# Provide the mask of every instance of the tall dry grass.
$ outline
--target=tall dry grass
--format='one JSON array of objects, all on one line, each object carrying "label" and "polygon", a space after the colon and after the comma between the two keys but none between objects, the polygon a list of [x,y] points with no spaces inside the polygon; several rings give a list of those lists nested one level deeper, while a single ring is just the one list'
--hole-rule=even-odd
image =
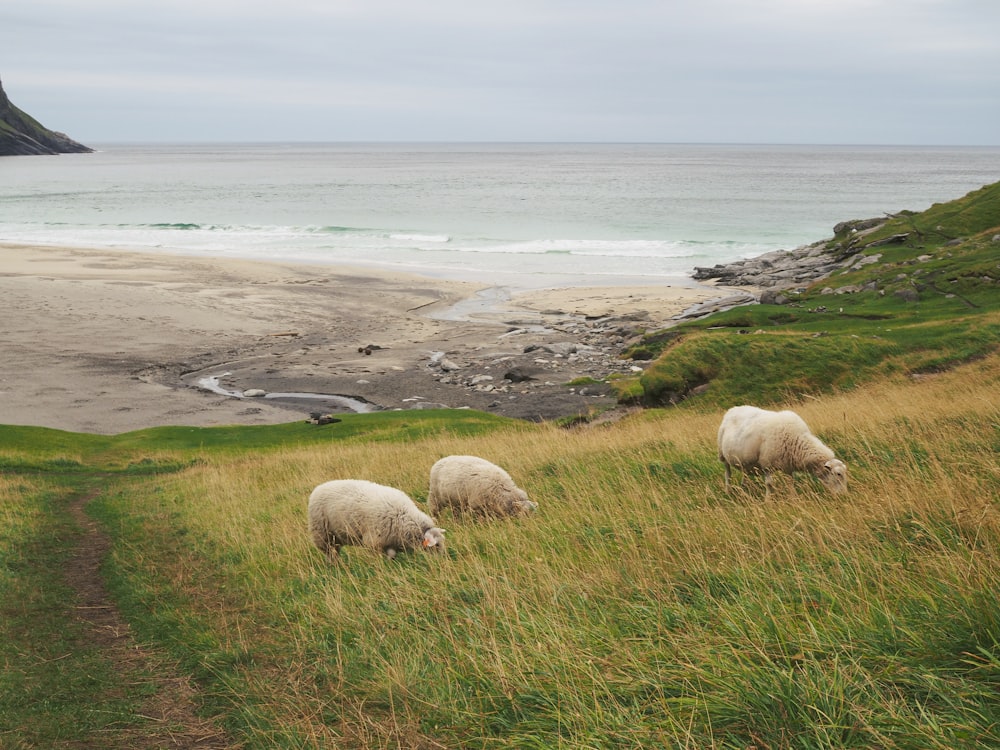
[{"label": "tall dry grass", "polygon": [[[766,504],[759,481],[726,495],[714,445],[720,412],[651,411],[618,423],[569,431],[550,426],[508,429],[473,439],[430,435],[415,442],[348,442],[243,456],[209,457],[181,474],[145,479],[107,498],[107,516],[116,518],[118,589],[149,638],[171,642],[208,686],[250,747],[956,747],[971,742],[999,742],[1000,610],[998,603],[1000,360],[994,357],[935,378],[877,384],[848,394],[791,404],[851,468],[851,492],[832,498],[809,478],[786,479]],[[474,453],[505,467],[541,506],[533,519],[479,523],[446,515],[437,520],[449,531],[446,555],[410,554],[389,562],[366,550],[347,548],[343,564],[330,567],[310,544],[304,515],[311,487],[332,478],[364,478],[399,487],[423,503],[432,462],[452,453]]]}]

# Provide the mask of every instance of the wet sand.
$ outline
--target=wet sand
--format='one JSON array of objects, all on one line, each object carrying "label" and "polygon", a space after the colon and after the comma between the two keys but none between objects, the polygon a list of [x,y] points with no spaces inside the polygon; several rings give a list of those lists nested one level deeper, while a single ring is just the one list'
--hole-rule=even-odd
[{"label": "wet sand", "polygon": [[[274,399],[272,393],[329,394],[358,399],[376,409],[434,405],[477,408],[523,418],[549,418],[608,405],[609,394],[566,389],[569,379],[605,364],[626,370],[635,364],[615,361],[611,352],[630,332],[597,346],[606,362],[591,351],[603,332],[586,321],[622,319],[637,330],[661,327],[694,304],[725,295],[721,290],[693,283],[670,286],[569,287],[517,292],[480,284],[336,266],[312,266],[116,250],[0,244],[0,307],[3,317],[3,355],[0,359],[0,422],[102,434],[115,434],[158,425],[277,424],[307,418],[310,413],[343,410],[334,403],[315,399]],[[521,388],[511,388],[499,370],[525,364],[525,348],[579,341],[587,356],[548,351],[530,356],[536,375]],[[467,378],[476,369],[493,372],[473,387]],[[441,360],[455,364],[455,372],[442,371]],[[198,386],[214,381],[220,393]]]}]

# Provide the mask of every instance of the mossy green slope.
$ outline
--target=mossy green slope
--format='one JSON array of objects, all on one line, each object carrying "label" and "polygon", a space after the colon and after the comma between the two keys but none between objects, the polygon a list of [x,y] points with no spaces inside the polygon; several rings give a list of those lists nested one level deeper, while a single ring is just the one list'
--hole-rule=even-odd
[{"label": "mossy green slope", "polygon": [[827,243],[830,251],[856,254],[860,242],[865,260],[798,293],[787,293],[789,304],[743,306],[647,335],[633,353],[658,357],[639,378],[618,382],[620,399],[654,406],[687,401],[718,406],[744,401],[766,404],[849,388],[878,376],[896,373],[915,374],[945,369],[996,350],[1000,338],[1000,182],[919,213],[903,212],[861,238],[848,228]]}]

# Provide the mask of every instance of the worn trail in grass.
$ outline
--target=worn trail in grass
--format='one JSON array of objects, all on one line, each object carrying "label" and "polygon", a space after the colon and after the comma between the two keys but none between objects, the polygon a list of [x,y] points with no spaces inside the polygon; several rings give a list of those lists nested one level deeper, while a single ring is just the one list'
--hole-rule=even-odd
[{"label": "worn trail in grass", "polygon": [[[136,641],[128,624],[109,595],[101,573],[101,565],[110,548],[110,539],[86,512],[86,506],[98,493],[92,493],[75,498],[69,507],[70,515],[83,531],[63,571],[64,579],[75,597],[74,616],[83,624],[85,637],[111,665],[111,671],[147,695],[140,708],[141,725],[120,729],[117,746],[135,748],[199,748],[220,749],[234,746],[212,721],[198,716],[195,702],[196,690],[187,677],[163,673],[160,658]],[[88,743],[88,747],[107,748],[109,737],[103,735]]]},{"label": "worn trail in grass", "polygon": [[94,476],[75,463],[40,462],[4,466],[0,478],[0,664],[0,748],[15,750],[23,748],[207,748],[216,750],[237,746],[216,723],[197,713],[202,699],[194,685],[162,651],[139,643],[108,591],[101,571],[112,543],[105,530],[87,513],[87,506],[105,490],[94,489]]}]

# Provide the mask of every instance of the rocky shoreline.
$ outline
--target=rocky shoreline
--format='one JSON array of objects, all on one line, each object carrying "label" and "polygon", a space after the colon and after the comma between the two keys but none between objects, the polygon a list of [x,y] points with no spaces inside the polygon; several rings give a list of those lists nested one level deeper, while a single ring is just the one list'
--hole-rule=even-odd
[{"label": "rocky shoreline", "polygon": [[773,251],[753,258],[707,267],[696,267],[693,274],[694,280],[711,281],[733,287],[752,287],[760,290],[756,300],[770,304],[782,304],[788,300],[780,292],[795,289],[800,289],[829,277],[838,272],[854,269],[880,261],[881,255],[865,253],[871,248],[905,241],[910,235],[901,234],[877,241],[866,242],[865,238],[886,223],[892,216],[841,222],[834,227],[834,238],[822,240],[790,250]]},{"label": "rocky shoreline", "polygon": [[[448,311],[436,317],[460,323],[463,329],[445,339],[387,346],[377,341],[333,342],[322,332],[302,332],[251,342],[244,348],[230,352],[224,361],[210,355],[201,360],[148,369],[141,378],[166,385],[182,382],[187,388],[200,388],[209,379],[217,392],[241,398],[248,410],[264,403],[288,409],[325,423],[346,412],[448,408],[467,408],[530,421],[584,418],[612,419],[633,409],[620,407],[610,379],[640,374],[648,362],[622,358],[623,351],[640,342],[645,334],[731,307],[757,303],[756,290],[706,286],[719,292],[666,317],[643,309],[604,315],[586,315],[553,308],[539,311],[514,307],[504,312],[481,310],[472,316],[455,318]],[[345,402],[354,400],[362,405],[360,409]]]},{"label": "rocky shoreline", "polygon": [[[352,410],[336,399],[355,398],[374,409],[470,408],[535,421],[617,412],[617,401],[608,378],[641,373],[645,363],[622,358],[622,352],[641,341],[643,334],[738,306],[757,303],[782,304],[789,301],[782,292],[801,289],[841,271],[880,261],[879,253],[865,253],[875,245],[906,240],[906,235],[869,243],[865,238],[888,220],[884,218],[843,222],[834,228],[835,238],[709,268],[695,268],[693,279],[718,288],[719,296],[697,303],[664,321],[641,309],[624,315],[585,316],[558,309],[510,312],[465,318],[471,333],[438,350],[393,352],[377,343],[358,343],[356,356],[330,358],[326,339],[308,335],[289,338],[281,351],[270,341],[266,357],[280,359],[281,369],[260,368],[262,353],[258,346],[225,363],[226,388],[248,395],[246,401],[277,396],[276,391],[299,391],[309,398],[281,397],[269,403],[322,417]],[[188,368],[183,377],[189,388],[211,368]],[[325,402],[316,397],[316,391],[338,395]],[[157,378],[161,383],[178,376],[177,370],[170,376]],[[858,291],[844,288],[830,291]]]},{"label": "rocky shoreline", "polygon": [[513,315],[496,322],[469,324],[477,332],[458,337],[445,348],[404,350],[375,343],[357,344],[351,356],[333,350],[326,336],[314,334],[294,335],[230,353],[223,365],[211,359],[148,369],[142,379],[165,384],[179,381],[195,389],[209,377],[251,409],[262,401],[315,418],[357,410],[344,403],[344,397],[361,401],[367,411],[443,408],[471,408],[505,416],[535,421],[587,415],[614,407],[617,401],[606,379],[611,375],[641,373],[640,364],[620,357],[620,353],[655,324],[645,312],[591,319],[554,310],[529,316]]}]

